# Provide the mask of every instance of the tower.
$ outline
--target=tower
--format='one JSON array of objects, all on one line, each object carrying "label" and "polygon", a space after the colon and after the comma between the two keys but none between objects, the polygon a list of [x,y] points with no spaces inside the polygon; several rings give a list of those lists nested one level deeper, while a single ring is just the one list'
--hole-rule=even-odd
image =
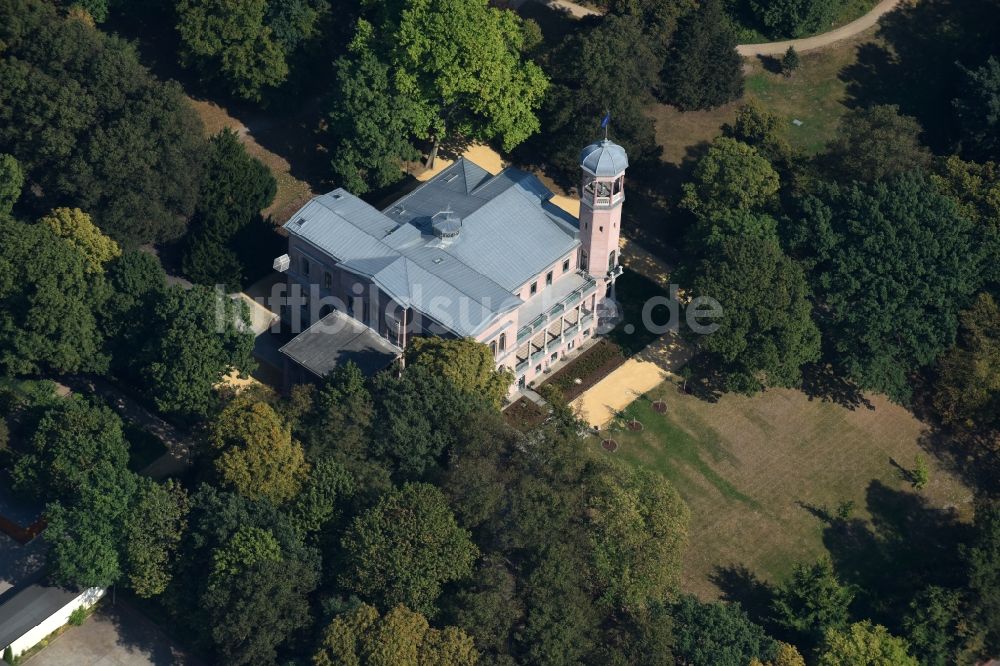
[{"label": "tower", "polygon": [[605,281],[610,287],[621,272],[619,264],[619,244],[622,208],[624,198],[624,174],[628,166],[627,154],[622,147],[606,138],[588,146],[582,151],[580,161],[582,180],[580,192],[581,203],[579,216],[582,251],[580,266],[590,275],[600,281]]}]

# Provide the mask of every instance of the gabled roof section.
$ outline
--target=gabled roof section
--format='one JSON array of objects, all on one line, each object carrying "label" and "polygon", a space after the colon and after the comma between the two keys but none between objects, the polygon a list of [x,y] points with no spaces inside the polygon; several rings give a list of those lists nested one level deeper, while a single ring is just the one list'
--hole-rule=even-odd
[{"label": "gabled roof section", "polygon": [[[523,302],[513,292],[580,245],[576,218],[550,203],[553,194],[535,176],[511,167],[494,176],[463,157],[428,181],[381,212],[342,189],[312,199],[283,226],[290,234],[301,237],[333,257],[345,269],[369,277],[399,304],[420,310],[461,335],[476,335],[498,315],[512,310]],[[435,235],[432,222],[445,210],[461,221],[454,235]]]}]

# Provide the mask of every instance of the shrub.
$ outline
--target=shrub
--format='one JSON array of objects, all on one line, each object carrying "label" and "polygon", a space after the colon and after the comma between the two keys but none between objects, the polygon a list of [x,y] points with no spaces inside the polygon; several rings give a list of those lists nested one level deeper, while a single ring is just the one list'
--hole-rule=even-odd
[{"label": "shrub", "polygon": [[794,71],[800,67],[801,63],[800,58],[793,46],[790,46],[781,60],[781,68],[782,72],[786,77],[790,77]]},{"label": "shrub", "polygon": [[88,608],[81,605],[72,611],[68,619],[68,624],[75,626],[81,626],[88,616]]},{"label": "shrub", "polygon": [[915,459],[915,467],[913,471],[912,486],[917,490],[921,490],[926,486],[930,479],[930,471],[926,460],[923,456],[918,454]]}]

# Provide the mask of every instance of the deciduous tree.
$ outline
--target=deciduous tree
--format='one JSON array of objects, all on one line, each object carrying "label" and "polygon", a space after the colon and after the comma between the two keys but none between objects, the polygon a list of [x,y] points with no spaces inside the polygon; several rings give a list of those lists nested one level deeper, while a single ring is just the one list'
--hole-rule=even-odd
[{"label": "deciduous tree", "polygon": [[901,115],[896,105],[880,105],[852,110],[842,119],[835,138],[827,149],[836,173],[843,181],[857,180],[869,182],[883,180],[909,171],[926,168],[930,163],[931,152],[920,143],[921,127],[914,117]]},{"label": "deciduous tree", "polygon": [[39,224],[45,224],[59,237],[64,239],[74,246],[83,256],[87,264],[88,272],[95,274],[103,273],[107,263],[121,254],[121,249],[116,242],[102,233],[93,223],[89,215],[79,209],[57,208],[39,220]]},{"label": "deciduous tree", "polygon": [[380,666],[412,664],[433,664],[443,666],[474,666],[478,658],[472,639],[460,629],[453,627],[441,629],[432,628],[424,616],[399,605],[380,617],[378,611],[370,605],[362,604],[350,612],[336,617],[326,629],[319,649],[313,656],[314,666],[333,666],[343,664],[353,664],[359,666]]},{"label": "deciduous tree", "polygon": [[869,620],[853,624],[844,630],[831,629],[826,632],[817,663],[821,666],[854,666],[860,664],[875,666],[917,666],[920,662],[908,654],[909,646],[905,640],[892,636],[884,626],[872,624]]},{"label": "deciduous tree", "polygon": [[498,409],[506,395],[514,378],[510,371],[497,371],[495,359],[488,346],[470,338],[458,339],[450,339],[435,337],[414,337],[407,347],[407,362],[413,366],[426,368],[429,373],[441,375],[452,381],[459,390],[476,394]]},{"label": "deciduous tree", "polygon": [[779,645],[758,625],[753,623],[739,604],[718,602],[704,604],[691,595],[682,595],[673,608],[675,641],[674,653],[680,662],[694,666],[742,666],[754,660],[770,660],[775,657]]},{"label": "deciduous tree", "polygon": [[780,184],[780,178],[767,159],[751,146],[728,137],[720,137],[715,140],[705,156],[699,161],[692,175],[691,182],[684,184],[683,206],[698,215],[707,215],[726,210],[748,210],[764,208],[773,203]]},{"label": "deciduous tree", "polygon": [[0,366],[6,373],[104,371],[109,361],[102,351],[103,340],[95,314],[108,296],[104,276],[89,274],[87,261],[81,253],[67,241],[59,238],[45,225],[29,225],[13,221],[0,222]]},{"label": "deciduous tree", "polygon": [[242,495],[253,500],[266,499],[278,505],[288,502],[297,496],[309,472],[309,467],[300,444],[292,439],[290,428],[271,406],[264,402],[236,398],[218,417],[212,428],[212,443],[221,452],[215,463],[216,470],[224,484],[233,488]]},{"label": "deciduous tree", "polygon": [[178,18],[177,29],[181,39],[181,62],[198,70],[206,84],[215,81],[222,83],[232,95],[248,100],[260,101],[266,88],[274,88],[286,79],[289,72],[284,50],[265,21],[268,5],[267,0],[179,0],[176,9]]},{"label": "deciduous tree", "polygon": [[981,160],[1000,160],[1000,92],[1000,59],[993,55],[977,68],[968,68],[960,65],[961,93],[953,102],[958,120],[957,124],[961,137],[962,153],[971,158]]},{"label": "deciduous tree", "polygon": [[24,173],[19,163],[12,155],[0,154],[0,217],[8,215],[19,198],[24,182]]},{"label": "deciduous tree", "polygon": [[375,506],[357,517],[343,538],[342,544],[346,558],[346,567],[339,577],[341,585],[385,609],[401,603],[422,613],[432,614],[443,584],[468,575],[478,552],[467,531],[459,527],[441,491],[429,484],[408,484],[386,496]]},{"label": "deciduous tree", "polygon": [[245,305],[206,287],[196,286],[188,291],[178,286],[166,289],[147,314],[151,334],[133,365],[159,410],[191,416],[206,416],[217,399],[214,388],[233,368],[245,373],[253,368],[252,352],[254,337],[249,328],[249,317]]},{"label": "deciduous tree", "polygon": [[186,515],[189,509],[189,500],[184,487],[172,479],[161,485],[145,478],[140,478],[136,496],[123,524],[123,549],[125,566],[132,589],[140,597],[150,597],[159,595],[165,590],[172,577],[171,566],[186,526]]}]

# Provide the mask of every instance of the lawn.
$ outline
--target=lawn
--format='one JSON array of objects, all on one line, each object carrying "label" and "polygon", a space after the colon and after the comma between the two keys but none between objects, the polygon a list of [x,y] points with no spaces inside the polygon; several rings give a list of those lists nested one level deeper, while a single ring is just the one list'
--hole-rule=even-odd
[{"label": "lawn", "polygon": [[[611,437],[620,445],[615,453],[606,453],[595,437],[592,450],[621,458],[633,464],[660,471],[678,490],[693,511],[682,587],[706,599],[720,595],[717,576],[722,572],[744,566],[757,576],[772,582],[786,577],[795,562],[816,559],[826,553],[824,515],[836,514],[838,506],[853,501],[853,518],[868,520],[881,509],[872,503],[889,493],[908,496],[913,492],[903,470],[913,469],[924,427],[909,412],[878,397],[869,397],[873,410],[862,406],[853,411],[833,403],[811,400],[799,391],[773,390],[751,398],[727,394],[714,403],[685,394],[668,381],[630,406],[625,413],[643,424],[640,433],[621,427],[601,437]],[[932,456],[925,454],[931,469],[931,481],[919,494],[933,507],[955,510],[964,519],[971,514],[972,492],[955,477],[940,468]],[[665,415],[652,409],[655,399],[666,403]]]},{"label": "lawn", "polygon": [[[834,135],[840,118],[846,113],[847,85],[839,76],[843,70],[857,61],[858,48],[861,44],[878,41],[876,26],[854,37],[817,51],[801,54],[801,67],[789,78],[777,72],[777,63],[772,60],[746,60],[745,98],[753,98],[779,117],[783,135],[794,148],[808,154],[820,153]],[[731,123],[742,100],[718,108],[705,111],[681,112],[672,107],[660,104],[652,106],[647,113],[655,120],[657,141],[663,148],[662,160],[685,170],[691,167],[713,138],[719,135],[724,124]],[[794,120],[802,121],[802,126],[793,125]]]}]

